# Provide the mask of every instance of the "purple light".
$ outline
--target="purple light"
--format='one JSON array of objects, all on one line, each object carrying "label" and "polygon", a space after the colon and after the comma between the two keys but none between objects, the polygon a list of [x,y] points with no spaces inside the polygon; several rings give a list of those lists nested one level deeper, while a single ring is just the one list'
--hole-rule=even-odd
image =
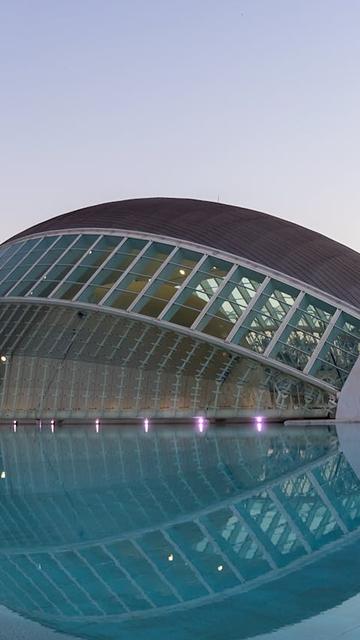
[{"label": "purple light", "polygon": [[150,419],[146,418],[144,420],[144,427],[145,433],[148,433],[149,429],[149,420]]},{"label": "purple light", "polygon": [[202,416],[200,416],[196,418],[197,424],[197,426],[199,433],[203,433],[205,430],[207,426],[207,422],[205,418]]},{"label": "purple light", "polygon": [[261,416],[257,416],[255,417],[256,423],[256,428],[258,432],[261,432],[263,428],[263,422],[264,418]]}]

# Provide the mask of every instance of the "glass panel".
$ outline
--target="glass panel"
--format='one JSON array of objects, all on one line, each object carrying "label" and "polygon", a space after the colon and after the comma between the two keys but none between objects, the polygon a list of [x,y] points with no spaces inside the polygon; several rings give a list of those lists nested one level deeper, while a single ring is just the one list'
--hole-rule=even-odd
[{"label": "glass panel", "polygon": [[76,268],[71,272],[62,286],[56,291],[56,298],[71,300],[89,279],[94,275],[101,265],[108,257],[120,241],[120,238],[113,236],[105,236],[98,241],[96,245],[89,250]]},{"label": "glass panel", "polygon": [[291,287],[282,283],[271,281],[267,287],[265,292],[261,294],[254,308],[246,319],[243,325],[239,330],[234,338],[234,342],[259,353],[263,353],[291,307],[294,303],[299,292]]},{"label": "glass panel", "polygon": [[284,332],[271,355],[275,355],[276,359],[296,368],[302,370],[306,365],[310,357],[325,331],[335,309],[318,300],[306,296],[300,310],[296,313]]},{"label": "glass panel", "polygon": [[201,254],[186,250],[180,249],[166,266],[159,276],[149,288],[144,296],[137,304],[134,310],[148,316],[157,317],[176,293],[184,281],[190,274],[193,268],[201,258]]},{"label": "glass panel", "polygon": [[341,314],[327,341],[311,371],[311,374],[334,385],[338,388],[341,388],[360,354],[360,321],[345,314]]},{"label": "glass panel", "polygon": [[[218,289],[223,279],[231,267],[231,263],[220,260],[212,257],[208,257],[203,264],[200,270],[196,272],[190,280],[188,285],[180,295],[176,302],[168,311],[164,319],[181,325],[188,326],[191,316],[194,322],[200,312],[207,304]],[[186,311],[182,314],[181,307],[187,307],[191,312]]]},{"label": "glass panel", "polygon": [[[0,254],[0,270],[3,264],[4,266],[6,263],[14,253],[15,252],[19,250],[23,243],[17,243],[12,245],[8,245],[1,249]],[[1,270],[0,272],[0,279],[2,279]]]},{"label": "glass panel", "polygon": [[97,235],[81,235],[73,246],[69,248],[66,252],[50,270],[46,275],[46,278],[34,286],[27,295],[38,297],[47,297],[67,274],[73,266],[77,263],[96,240]]},{"label": "glass panel", "polygon": [[26,294],[37,282],[42,276],[45,281],[46,279],[46,273],[51,265],[55,264],[67,246],[69,246],[74,240],[77,237],[73,235],[67,235],[59,238],[55,244],[42,256],[36,266],[32,268],[11,292],[11,296],[21,296]]},{"label": "glass panel", "polygon": [[197,328],[207,334],[225,339],[255,294],[259,286],[263,280],[264,276],[239,268],[236,273],[232,278],[225,286],[220,295],[216,297],[207,314],[206,314]]},{"label": "glass panel", "polygon": [[340,390],[348,377],[348,371],[343,370],[339,367],[333,364],[324,361],[320,358],[318,358],[315,364],[315,367],[313,371],[313,375],[318,378],[331,385]]},{"label": "glass panel", "polygon": [[20,264],[11,272],[6,280],[0,287],[0,295],[5,295],[21,278],[51,245],[56,241],[57,237],[45,237],[24,256]]},{"label": "glass panel", "polygon": [[157,243],[153,243],[147,250],[143,256],[136,262],[131,270],[119,283],[116,289],[106,301],[106,305],[118,308],[127,308],[148,283],[164,261],[173,250],[173,246]]},{"label": "glass panel", "polygon": [[124,272],[133,262],[146,244],[146,240],[132,239],[128,239],[110,259],[88,287],[79,295],[79,301],[93,303],[99,303],[119,279]]},{"label": "glass panel", "polygon": [[6,263],[2,268],[0,274],[2,282],[9,273],[10,276],[10,273],[15,267],[21,263],[21,261],[26,254],[31,251],[34,246],[38,241],[38,239],[34,239],[24,242],[20,247]]}]

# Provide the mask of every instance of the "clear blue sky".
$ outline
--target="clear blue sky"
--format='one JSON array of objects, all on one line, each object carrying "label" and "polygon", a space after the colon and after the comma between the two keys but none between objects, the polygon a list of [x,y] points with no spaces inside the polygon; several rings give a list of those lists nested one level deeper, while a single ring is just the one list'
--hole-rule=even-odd
[{"label": "clear blue sky", "polygon": [[360,0],[13,0],[0,2],[1,154],[0,158],[1,240],[25,227],[65,211],[98,202],[134,197],[159,195],[204,198],[260,209],[320,231],[360,250],[359,221]]}]

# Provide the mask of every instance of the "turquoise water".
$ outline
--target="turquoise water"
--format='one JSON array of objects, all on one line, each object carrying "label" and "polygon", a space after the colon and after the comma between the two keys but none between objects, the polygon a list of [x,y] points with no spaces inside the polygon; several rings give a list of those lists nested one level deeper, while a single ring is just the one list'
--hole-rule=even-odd
[{"label": "turquoise water", "polygon": [[[40,622],[44,639],[47,629],[82,638],[135,640],[190,639],[208,640],[254,638],[278,640],[360,638],[360,481],[334,428],[303,428],[268,426],[261,432],[243,425],[211,428],[201,435],[192,426],[151,428],[148,433],[137,427],[101,426],[98,434],[94,425],[59,427],[52,433],[49,425],[39,427],[0,428],[0,604],[26,621]],[[30,630],[27,638],[37,637]]]}]

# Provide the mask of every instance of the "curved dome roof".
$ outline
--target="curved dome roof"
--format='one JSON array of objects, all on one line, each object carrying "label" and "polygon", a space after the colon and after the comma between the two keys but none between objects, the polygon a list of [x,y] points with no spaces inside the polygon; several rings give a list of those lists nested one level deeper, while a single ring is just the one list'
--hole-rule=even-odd
[{"label": "curved dome roof", "polygon": [[43,233],[56,230],[78,228],[123,229],[166,236],[212,247],[256,262],[300,280],[351,304],[360,307],[360,254],[320,234],[295,224],[261,212],[229,205],[192,199],[162,198],[145,198],[106,203],[88,207],[58,216],[38,224],[15,236],[11,240],[24,237],[34,233]]}]

